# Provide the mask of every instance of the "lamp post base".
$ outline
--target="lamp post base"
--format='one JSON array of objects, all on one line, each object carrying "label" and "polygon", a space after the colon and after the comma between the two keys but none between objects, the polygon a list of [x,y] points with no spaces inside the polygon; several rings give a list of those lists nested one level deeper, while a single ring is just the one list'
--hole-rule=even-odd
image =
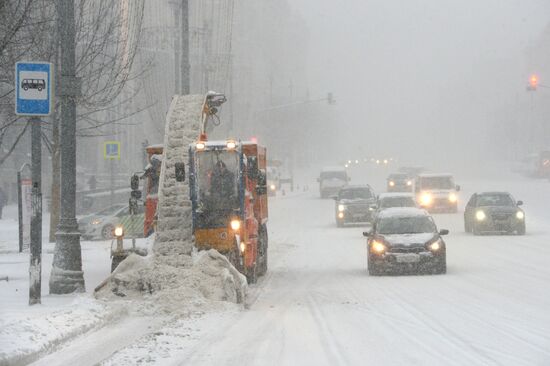
[{"label": "lamp post base", "polygon": [[56,234],[57,239],[52,269],[49,282],[49,286],[50,294],[67,294],[77,292],[85,292],[85,285],[82,268],[80,241],[80,234],[75,230],[66,230],[60,229]]}]

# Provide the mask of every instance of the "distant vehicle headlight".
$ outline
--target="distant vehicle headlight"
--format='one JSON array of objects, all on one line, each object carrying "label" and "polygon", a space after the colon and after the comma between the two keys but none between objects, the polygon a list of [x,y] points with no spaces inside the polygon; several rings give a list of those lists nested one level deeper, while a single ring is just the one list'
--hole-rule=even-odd
[{"label": "distant vehicle headlight", "polygon": [[407,186],[411,186],[412,185],[412,181],[408,180],[406,183]]},{"label": "distant vehicle headlight", "polygon": [[425,193],[421,195],[421,204],[425,206],[429,206],[432,202],[432,198],[431,194],[427,193]]},{"label": "distant vehicle headlight", "polygon": [[338,211],[341,212],[342,212],[346,210],[346,206],[342,204],[339,204],[338,207]]},{"label": "distant vehicle headlight", "polygon": [[450,193],[448,198],[451,203],[453,203],[457,202],[458,199],[456,194],[454,193]]},{"label": "distant vehicle headlight", "polygon": [[394,181],[390,181],[389,184],[389,186],[394,187],[395,186],[395,182]]},{"label": "distant vehicle headlight", "polygon": [[276,186],[273,184],[271,184],[270,187],[271,190],[274,191],[276,190]]},{"label": "distant vehicle headlight", "polygon": [[371,245],[371,250],[376,253],[379,254],[381,254],[385,252],[386,250],[386,246],[382,243],[377,241],[373,241],[373,242]]},{"label": "distant vehicle headlight", "polygon": [[438,240],[434,242],[429,245],[429,249],[433,251],[438,251],[441,247],[441,242],[438,238]]},{"label": "distant vehicle headlight", "polygon": [[517,211],[516,216],[517,219],[522,220],[523,220],[525,215],[524,214],[522,211]]},{"label": "distant vehicle headlight", "polygon": [[341,219],[345,218],[344,217],[344,213],[343,212],[339,212],[338,214],[338,218]]},{"label": "distant vehicle headlight", "polygon": [[100,219],[93,219],[95,220],[91,221],[91,224],[94,225],[98,225],[102,223],[102,220]]},{"label": "distant vehicle headlight", "polygon": [[486,215],[484,211],[480,210],[478,211],[477,211],[475,215],[477,220],[480,221],[484,221],[486,219]]}]

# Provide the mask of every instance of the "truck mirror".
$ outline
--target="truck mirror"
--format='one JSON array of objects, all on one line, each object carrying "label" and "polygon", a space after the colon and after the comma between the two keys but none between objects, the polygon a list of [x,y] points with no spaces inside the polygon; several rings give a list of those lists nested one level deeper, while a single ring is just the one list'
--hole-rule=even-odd
[{"label": "truck mirror", "polygon": [[445,229],[442,229],[439,231],[439,235],[447,235],[449,234],[449,230]]},{"label": "truck mirror", "polygon": [[461,190],[461,189],[460,185],[456,185],[456,190],[457,192]]},{"label": "truck mirror", "polygon": [[132,191],[136,191],[139,190],[139,178],[137,174],[133,174],[131,178],[131,189]]},{"label": "truck mirror", "polygon": [[372,235],[372,231],[371,229],[367,229],[367,230],[363,232],[363,236],[366,237],[370,237]]},{"label": "truck mirror", "polygon": [[186,177],[185,168],[185,163],[183,162],[176,162],[175,165],[175,173],[176,181],[179,182],[184,182]]},{"label": "truck mirror", "polygon": [[523,205],[523,201],[522,200],[518,200],[517,202],[517,206],[519,206]]}]

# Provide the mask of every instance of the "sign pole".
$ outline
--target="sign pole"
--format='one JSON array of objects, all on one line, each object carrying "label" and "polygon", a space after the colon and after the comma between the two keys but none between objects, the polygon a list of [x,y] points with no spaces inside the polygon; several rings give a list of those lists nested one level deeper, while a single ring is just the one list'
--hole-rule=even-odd
[{"label": "sign pole", "polygon": [[21,253],[23,250],[23,213],[22,208],[23,210],[22,195],[22,188],[21,186],[22,182],[21,173],[19,170],[17,173],[17,181],[18,203],[18,215],[19,237],[19,252]]},{"label": "sign pole", "polygon": [[30,278],[29,295],[29,305],[37,304],[41,304],[41,296],[42,242],[42,203],[41,180],[41,121],[39,117],[30,117],[31,126],[32,150],[31,149],[32,173],[32,205],[31,228],[30,268],[29,271]]}]

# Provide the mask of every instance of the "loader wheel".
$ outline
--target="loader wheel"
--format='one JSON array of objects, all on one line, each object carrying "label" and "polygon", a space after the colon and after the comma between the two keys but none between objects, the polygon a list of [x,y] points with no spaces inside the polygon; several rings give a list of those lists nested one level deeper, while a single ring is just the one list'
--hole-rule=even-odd
[{"label": "loader wheel", "polygon": [[247,268],[246,272],[246,276],[248,284],[255,284],[257,281],[257,264],[253,264],[255,265],[251,268]]},{"label": "loader wheel", "polygon": [[260,254],[260,264],[259,268],[258,275],[263,275],[267,272],[268,266],[268,236],[267,229],[264,224],[260,228],[259,232]]}]

